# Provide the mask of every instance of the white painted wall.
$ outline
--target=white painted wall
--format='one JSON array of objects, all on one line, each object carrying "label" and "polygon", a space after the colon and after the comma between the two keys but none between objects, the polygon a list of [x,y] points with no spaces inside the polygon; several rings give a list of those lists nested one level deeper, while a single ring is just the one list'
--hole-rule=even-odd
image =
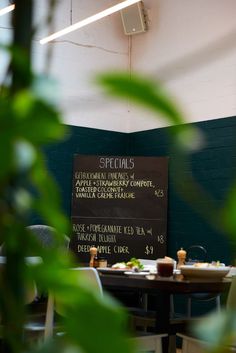
[{"label": "white painted wall", "polygon": [[[60,103],[65,119],[65,123],[78,126],[83,126],[118,131],[128,131],[129,125],[127,114],[127,105],[119,102],[112,102],[102,93],[100,88],[94,83],[97,73],[109,70],[126,70],[128,63],[128,55],[127,38],[124,34],[119,12],[117,13],[57,40],[55,43],[42,46],[35,41],[34,54],[37,69],[41,68],[42,60],[42,50],[44,51],[51,46],[53,46],[53,54],[50,73],[57,79],[60,85],[61,95]],[[67,0],[60,1],[61,11],[57,11],[57,16],[55,26],[56,30],[62,29],[65,26],[83,19],[117,3],[117,1],[111,0],[93,1],[95,0],[72,0],[72,19],[70,19],[70,7],[71,1]],[[37,33],[37,40],[49,32],[45,28],[42,33]]]},{"label": "white painted wall", "polygon": [[[181,108],[189,122],[219,118],[235,115],[236,111],[236,0],[144,0],[145,7],[148,11],[149,21],[149,30],[145,33],[132,36],[131,63],[131,69],[146,76],[161,80]],[[109,17],[70,34],[51,44],[41,46],[38,40],[49,33],[49,29],[45,25],[35,34],[33,53],[35,68],[38,72],[42,72],[45,66],[45,53],[48,48],[53,48],[53,52],[51,64],[48,68],[51,75],[57,79],[60,94],[58,101],[63,113],[65,123],[73,125],[125,132],[140,131],[169,125],[161,117],[137,108],[126,102],[119,102],[103,95],[100,88],[93,81],[96,74],[108,70],[129,70],[129,43],[128,38],[124,33],[119,13]],[[55,15],[55,29],[57,30],[115,4],[118,0],[60,0]],[[0,19],[0,41],[7,40],[12,35],[9,23],[6,17]],[[40,22],[47,11],[47,0],[35,0],[36,6],[36,21]],[[0,80],[2,78],[7,59],[0,54]],[[0,0],[0,7],[8,1]]]},{"label": "white painted wall", "polygon": [[[176,99],[184,113],[187,121],[194,121],[207,120],[235,115],[236,111],[236,22],[235,18],[236,8],[236,1],[232,0],[171,0],[151,1],[146,0],[145,4],[150,10],[150,31],[144,35],[133,38],[133,69],[155,78],[161,79]],[[138,115],[138,111],[132,111],[132,121],[136,120],[134,129],[132,123],[129,130],[143,130],[165,125],[164,121],[153,122],[148,114]]]}]

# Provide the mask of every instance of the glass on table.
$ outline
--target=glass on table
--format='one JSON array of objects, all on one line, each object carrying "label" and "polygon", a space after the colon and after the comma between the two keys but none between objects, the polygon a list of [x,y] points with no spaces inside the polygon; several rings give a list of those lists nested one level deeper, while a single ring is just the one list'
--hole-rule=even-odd
[{"label": "glass on table", "polygon": [[174,269],[174,261],[172,259],[168,259],[165,258],[161,259],[157,259],[157,272],[160,277],[171,277],[173,275]]}]

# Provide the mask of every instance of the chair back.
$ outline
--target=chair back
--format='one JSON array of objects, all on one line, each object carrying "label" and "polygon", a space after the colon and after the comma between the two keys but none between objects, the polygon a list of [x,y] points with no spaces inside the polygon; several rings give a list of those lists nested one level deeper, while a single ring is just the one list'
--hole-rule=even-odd
[{"label": "chair back", "polygon": [[[24,303],[25,305],[30,304],[37,298],[38,293],[35,281],[33,280],[29,280],[24,283]],[[2,270],[6,263],[6,257],[4,256],[0,256],[0,276],[2,276]],[[2,332],[2,322],[1,324],[2,316],[0,312],[0,324],[1,322],[0,328],[0,332]]]},{"label": "chair back", "polygon": [[[42,247],[47,248],[54,247],[56,244],[55,234],[56,230],[52,227],[46,225],[38,224],[36,225],[32,225],[27,227],[27,229],[31,231],[33,234],[38,240],[42,246]],[[69,248],[69,243],[70,239],[65,235],[64,236],[64,242],[63,246],[67,249]]]},{"label": "chair back", "polygon": [[[68,270],[71,271],[76,272],[75,281],[82,283],[84,283],[80,281],[83,281],[87,283],[89,287],[93,289],[94,293],[98,294],[99,296],[103,296],[103,291],[101,282],[100,278],[96,269],[92,267],[75,267],[77,268],[72,268]],[[59,315],[64,316],[64,312],[63,307],[61,307],[59,303],[55,300],[54,307],[54,309]]]},{"label": "chair back", "polygon": [[190,264],[198,262],[205,262],[206,260],[207,252],[205,248],[203,246],[199,245],[191,245],[187,250],[187,264]]},{"label": "chair back", "polygon": [[92,267],[76,267],[78,268],[73,268],[70,270],[74,271],[78,271],[79,276],[77,280],[81,280],[81,274],[83,275],[95,291],[102,296],[103,294],[103,290],[100,278],[98,273],[96,269]]},{"label": "chair back", "polygon": [[[24,302],[25,304],[29,304],[33,302],[36,298],[38,293],[37,290],[36,284],[34,280],[26,280],[26,281],[24,284],[24,295],[25,293]],[[3,269],[6,264],[6,257],[4,256],[0,256],[0,276]],[[29,260],[26,256],[25,261],[27,263],[31,263],[34,261],[34,257],[31,257]],[[39,259],[37,256],[37,261],[39,261]]]},{"label": "chair back", "polygon": [[[97,293],[102,296],[103,295],[103,291],[101,282],[100,278],[96,269],[91,267],[79,267],[70,269],[71,271],[75,271],[79,274],[77,280],[81,281],[82,274],[86,280]],[[62,308],[55,302],[54,297],[52,293],[49,293],[47,307],[45,325],[45,330],[44,335],[45,339],[52,337],[53,333],[54,311],[54,310],[59,314],[63,316],[63,308]]]},{"label": "chair back", "polygon": [[36,299],[37,295],[37,289],[36,285],[34,281],[31,282],[26,284],[25,295],[25,304],[29,304],[33,302]]}]

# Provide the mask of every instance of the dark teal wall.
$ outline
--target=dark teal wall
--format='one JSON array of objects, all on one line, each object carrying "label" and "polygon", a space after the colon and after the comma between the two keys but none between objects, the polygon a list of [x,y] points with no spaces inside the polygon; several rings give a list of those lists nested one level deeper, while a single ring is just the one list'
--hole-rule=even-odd
[{"label": "dark teal wall", "polygon": [[[66,213],[70,216],[73,155],[77,153],[83,154],[102,155],[170,156],[169,169],[169,196],[168,219],[168,255],[176,257],[176,251],[181,247],[187,248],[193,244],[200,244],[207,248],[209,260],[220,260],[230,263],[230,247],[224,235],[210,226],[208,222],[197,214],[182,198],[175,190],[174,183],[176,172],[175,163],[177,156],[169,137],[170,128],[164,128],[128,134],[72,126],[64,142],[46,148],[46,155],[48,166],[55,177],[62,192],[63,206]],[[206,145],[197,153],[192,154],[190,160],[185,166],[184,172],[188,173],[192,170],[199,183],[211,193],[219,204],[223,204],[225,196],[236,173],[236,150],[235,146],[236,126],[236,117],[227,118],[195,123],[198,128],[202,130],[206,138]],[[36,223],[37,219],[32,222]]]},{"label": "dark teal wall", "polygon": [[[171,128],[164,128],[129,134],[129,148],[130,154],[149,156],[169,156],[169,196],[168,219],[168,254],[176,258],[176,251],[181,247],[187,248],[194,244],[199,244],[204,246],[208,252],[208,256],[207,260],[220,260],[230,264],[231,258],[236,258],[231,252],[232,247],[226,239],[226,236],[216,228],[211,226],[207,220],[198,214],[189,203],[185,202],[182,194],[176,191],[175,182],[178,167],[177,158],[177,153],[174,149],[170,137]],[[215,203],[219,206],[224,204],[225,198],[236,175],[236,117],[200,122],[193,124],[201,130],[205,139],[205,143],[199,152],[191,154],[188,163],[185,163],[183,173],[189,174],[194,176],[199,184],[210,194],[214,197]],[[210,206],[208,198],[202,205],[200,204],[197,209]]]},{"label": "dark teal wall", "polygon": [[[63,142],[48,146],[45,151],[46,153],[46,161],[49,169],[54,176],[59,185],[62,194],[63,208],[66,214],[70,217],[71,205],[72,170],[73,166],[73,158],[74,154],[101,155],[127,155],[127,135],[123,133],[112,132],[103,130],[69,126],[69,130]],[[37,222],[35,218],[34,223]]]}]

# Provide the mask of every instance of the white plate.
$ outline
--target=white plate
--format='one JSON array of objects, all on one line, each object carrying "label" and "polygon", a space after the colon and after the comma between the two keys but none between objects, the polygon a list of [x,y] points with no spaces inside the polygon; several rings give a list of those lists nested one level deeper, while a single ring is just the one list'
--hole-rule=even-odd
[{"label": "white plate", "polygon": [[141,272],[145,272],[146,271],[152,273],[156,273],[157,271],[157,267],[155,266],[149,265],[151,266],[147,265],[144,265],[143,270],[142,268]]},{"label": "white plate", "polygon": [[128,271],[124,272],[125,275],[132,276],[146,276],[150,274],[149,272],[144,272],[146,271],[137,272]]},{"label": "white plate", "polygon": [[236,267],[232,267],[234,266],[230,267],[230,271],[228,272],[227,277],[231,277],[236,276]]},{"label": "white plate", "polygon": [[181,270],[179,269],[174,269],[174,274],[177,274],[175,275],[180,274],[181,274]]},{"label": "white plate", "polygon": [[183,274],[185,278],[189,278],[208,279],[221,279],[226,276],[230,269],[230,267],[223,266],[221,267],[197,267],[190,265],[185,265],[180,267],[181,273],[182,274]]},{"label": "white plate", "polygon": [[[145,271],[137,272],[128,271],[124,272],[125,275],[134,276],[141,276],[152,275],[156,275],[157,273],[157,271]],[[174,274],[179,274],[181,273],[180,270],[174,270]]]}]

